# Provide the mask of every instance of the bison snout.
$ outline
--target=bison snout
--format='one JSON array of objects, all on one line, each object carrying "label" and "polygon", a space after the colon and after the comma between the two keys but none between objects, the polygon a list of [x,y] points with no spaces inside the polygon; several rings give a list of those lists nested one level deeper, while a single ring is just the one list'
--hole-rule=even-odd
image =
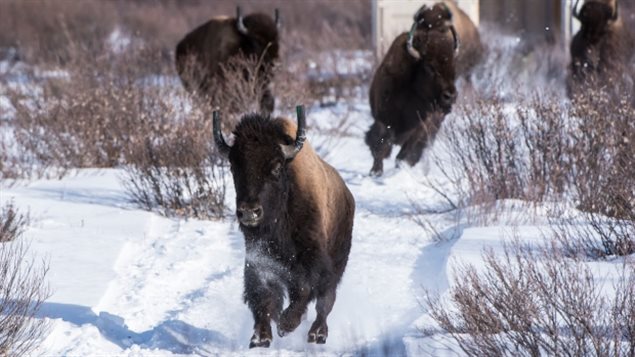
[{"label": "bison snout", "polygon": [[246,226],[256,226],[262,221],[263,217],[263,207],[259,204],[253,204],[239,203],[237,210],[237,217],[240,223]]},{"label": "bison snout", "polygon": [[442,93],[440,103],[441,108],[443,109],[446,114],[450,112],[453,105],[456,101],[457,95],[456,91],[452,91],[448,90]]}]

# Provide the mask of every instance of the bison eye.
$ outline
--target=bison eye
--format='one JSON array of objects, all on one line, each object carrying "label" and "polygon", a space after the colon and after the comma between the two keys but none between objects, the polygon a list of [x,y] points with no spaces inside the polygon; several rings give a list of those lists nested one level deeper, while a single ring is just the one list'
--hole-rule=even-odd
[{"label": "bison eye", "polygon": [[280,162],[276,162],[273,166],[271,173],[274,177],[278,178],[280,176],[282,169],[282,165]]}]

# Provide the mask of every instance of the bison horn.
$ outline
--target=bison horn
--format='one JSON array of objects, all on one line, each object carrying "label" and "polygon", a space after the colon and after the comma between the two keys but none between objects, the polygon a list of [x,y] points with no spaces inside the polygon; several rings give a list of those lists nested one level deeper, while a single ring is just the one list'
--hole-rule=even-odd
[{"label": "bison horn", "polygon": [[576,1],[573,6],[572,13],[572,14],[576,19],[580,20],[579,15],[578,8],[579,0],[576,0]]},{"label": "bison horn", "polygon": [[615,0],[614,5],[614,13],[612,19],[614,21],[616,21],[617,20],[619,16],[619,11],[618,13],[619,7],[618,2],[619,1]]},{"label": "bison horn", "polygon": [[427,5],[424,4],[415,14],[413,17],[414,21],[417,22],[419,17],[423,11],[427,10]]},{"label": "bison horn", "polygon": [[282,150],[287,160],[291,160],[299,153],[303,146],[305,139],[306,141],[305,124],[306,119],[305,116],[305,111],[304,106],[300,105],[296,107],[297,119],[298,123],[297,127],[295,143],[291,145],[281,145]]},{"label": "bison horn", "polygon": [[248,33],[248,31],[244,24],[242,15],[241,10],[241,9],[238,5],[236,9],[237,26],[237,30],[241,33],[245,35],[249,34]]},{"label": "bison horn", "polygon": [[225,141],[222,134],[220,126],[220,115],[219,110],[213,110],[213,135],[216,146],[220,154],[224,157],[228,156],[231,148]]},{"label": "bison horn", "polygon": [[413,45],[414,33],[418,24],[419,23],[415,22],[412,27],[408,35],[407,46],[407,50],[410,55],[417,60],[420,60],[422,56],[417,49],[415,49]]},{"label": "bison horn", "polygon": [[455,52],[458,52],[459,50],[460,45],[460,41],[455,28],[452,24],[450,27],[450,31],[452,32],[454,43],[454,48]]},{"label": "bison horn", "polygon": [[277,28],[280,28],[281,24],[280,19],[280,15],[279,10],[280,9],[276,8],[274,10],[274,17],[275,23]]}]

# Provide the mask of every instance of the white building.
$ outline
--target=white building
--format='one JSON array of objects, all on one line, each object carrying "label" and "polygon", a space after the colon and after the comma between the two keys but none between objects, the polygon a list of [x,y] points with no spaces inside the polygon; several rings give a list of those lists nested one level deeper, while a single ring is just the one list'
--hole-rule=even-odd
[{"label": "white building", "polygon": [[[549,39],[562,38],[566,44],[577,27],[577,21],[572,21],[571,8],[576,0],[456,0],[458,4],[471,18],[477,25],[482,22],[494,23],[507,30],[518,33],[529,38],[533,37],[537,38],[541,37]],[[377,55],[383,55],[396,36],[410,29],[414,13],[424,4],[431,5],[438,1],[430,0],[372,0],[373,39]]]}]

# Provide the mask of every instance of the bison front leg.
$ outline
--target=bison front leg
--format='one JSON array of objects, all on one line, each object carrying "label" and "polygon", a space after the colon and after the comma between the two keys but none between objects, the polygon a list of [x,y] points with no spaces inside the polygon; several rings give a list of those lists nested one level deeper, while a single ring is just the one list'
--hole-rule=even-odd
[{"label": "bison front leg", "polygon": [[370,171],[370,176],[381,176],[383,173],[383,160],[388,157],[389,157],[392,149],[393,139],[393,135],[390,129],[383,123],[375,121],[370,128],[365,137],[365,142],[369,147],[374,160],[373,165]]},{"label": "bison front leg", "polygon": [[299,284],[289,289],[290,304],[282,313],[278,325],[278,333],[280,337],[282,337],[296,329],[300,324],[302,316],[306,311],[309,302],[311,298],[311,287],[307,284]]},{"label": "bison front leg", "polygon": [[423,151],[427,144],[427,136],[424,130],[420,126],[409,133],[400,150],[396,157],[398,166],[400,162],[405,160],[410,166],[416,165],[421,158]]},{"label": "bison front leg", "polygon": [[245,301],[250,309],[254,318],[254,333],[250,340],[249,348],[260,347],[269,347],[273,337],[271,326],[271,320],[277,320],[282,308],[283,298],[283,288],[277,284],[264,282],[259,277],[254,269],[248,266],[245,271],[245,291],[244,295]]},{"label": "bison front leg", "polygon": [[333,307],[336,296],[335,288],[328,290],[324,295],[318,296],[316,306],[317,316],[310,329],[308,335],[308,342],[310,343],[325,344],[328,336],[327,318]]}]

